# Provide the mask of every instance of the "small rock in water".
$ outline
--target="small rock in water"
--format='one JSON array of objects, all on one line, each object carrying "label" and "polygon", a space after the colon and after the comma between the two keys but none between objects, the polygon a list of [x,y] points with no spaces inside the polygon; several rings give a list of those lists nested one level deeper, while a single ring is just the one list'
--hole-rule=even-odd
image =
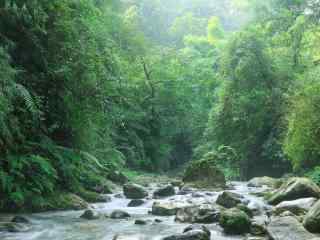
[{"label": "small rock in water", "polygon": [[196,192],[193,192],[191,196],[194,198],[200,198],[204,197],[204,195],[200,193]]},{"label": "small rock in water", "polygon": [[167,237],[166,237],[161,240],[210,240],[210,235],[206,234],[208,233],[202,230],[191,230],[181,234],[174,235]]},{"label": "small rock in water", "polygon": [[27,224],[30,223],[29,219],[25,218],[27,217],[19,216],[15,216],[11,221],[11,222],[18,223],[23,223]]},{"label": "small rock in water", "polygon": [[179,187],[180,188],[183,184],[184,183],[180,180],[173,180],[172,182],[171,180],[171,185],[175,187]]},{"label": "small rock in water", "polygon": [[115,219],[126,219],[131,217],[130,214],[124,211],[120,210],[116,210],[112,212],[110,216],[110,218]]},{"label": "small rock in water", "polygon": [[197,224],[192,224],[194,225],[191,225],[187,227],[183,230],[183,234],[184,233],[191,231],[197,230],[204,231],[209,237],[211,236],[211,232],[210,231],[206,226]]},{"label": "small rock in water", "polygon": [[7,222],[1,222],[0,225],[0,232],[4,231],[5,232],[11,232],[15,233],[22,232],[26,232],[30,230],[30,226],[27,225],[23,223]]},{"label": "small rock in water", "polygon": [[128,204],[128,207],[137,207],[142,205],[146,202],[144,200],[138,199],[133,199],[135,200],[131,200]]},{"label": "small rock in water", "polygon": [[138,219],[139,220],[135,220],[135,224],[138,225],[146,225],[147,223],[147,221]]},{"label": "small rock in water", "polygon": [[159,223],[163,222],[163,221],[159,219],[155,219],[154,221],[155,223]]},{"label": "small rock in water", "polygon": [[123,194],[119,193],[114,195],[115,198],[119,198],[120,199],[125,198],[125,196]]},{"label": "small rock in water", "polygon": [[84,210],[86,211],[79,217],[81,218],[89,220],[94,220],[99,218],[100,216],[101,215],[97,212],[93,210],[89,209],[88,210]]}]

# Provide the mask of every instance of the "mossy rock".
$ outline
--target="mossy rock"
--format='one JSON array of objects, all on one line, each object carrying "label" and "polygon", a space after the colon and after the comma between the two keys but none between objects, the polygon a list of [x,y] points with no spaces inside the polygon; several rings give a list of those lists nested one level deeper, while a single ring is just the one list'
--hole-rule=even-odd
[{"label": "mossy rock", "polygon": [[222,171],[216,167],[213,161],[207,160],[198,160],[200,161],[195,161],[190,164],[187,168],[184,174],[183,181],[186,183],[190,183],[195,186],[198,187],[203,187],[224,188],[226,185],[226,180],[224,175]]},{"label": "mossy rock", "polygon": [[248,233],[250,232],[251,224],[249,216],[244,212],[239,209],[235,208],[231,208],[222,212],[221,214],[219,223],[226,233],[231,234],[241,234]]},{"label": "mossy rock", "polygon": [[95,192],[89,191],[84,189],[80,189],[78,193],[78,195],[86,201],[90,203],[96,203],[103,202],[107,202],[105,197],[102,195]]},{"label": "mossy rock", "polygon": [[54,194],[46,199],[42,202],[37,205],[33,205],[30,210],[34,212],[54,211],[63,210],[80,210],[88,208],[88,203],[80,197],[76,195],[71,193],[66,193],[60,192]]}]

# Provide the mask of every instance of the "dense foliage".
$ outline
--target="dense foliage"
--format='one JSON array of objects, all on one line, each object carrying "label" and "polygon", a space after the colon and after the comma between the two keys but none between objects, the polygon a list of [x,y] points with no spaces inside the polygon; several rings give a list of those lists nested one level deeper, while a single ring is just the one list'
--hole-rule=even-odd
[{"label": "dense foliage", "polygon": [[280,175],[292,169],[317,179],[320,153],[319,128],[319,65],[320,57],[319,34],[319,2],[310,0],[271,1],[241,0],[126,0],[120,1],[98,0],[0,0],[0,191],[2,208],[22,207],[32,200],[35,204],[58,191],[77,192],[92,189],[112,176],[115,170],[126,168],[156,172],[166,171],[184,164],[190,160],[205,159],[214,156],[214,164],[225,171],[228,178],[236,177],[247,178],[259,175]]}]

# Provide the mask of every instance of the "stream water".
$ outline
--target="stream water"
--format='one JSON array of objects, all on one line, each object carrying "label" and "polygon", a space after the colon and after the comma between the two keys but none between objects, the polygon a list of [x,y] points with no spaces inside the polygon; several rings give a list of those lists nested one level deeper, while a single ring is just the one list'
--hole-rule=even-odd
[{"label": "stream water", "polygon": [[[174,217],[162,217],[154,216],[148,213],[151,209],[152,205],[155,200],[150,199],[143,205],[139,207],[126,207],[130,200],[123,198],[117,198],[112,194],[112,201],[108,203],[93,204],[92,207],[101,213],[105,214],[109,214],[114,210],[123,210],[129,213],[132,217],[128,220],[115,220],[103,217],[97,220],[86,220],[79,218],[83,211],[72,211],[50,212],[38,214],[24,215],[32,222],[32,228],[29,232],[19,233],[0,233],[0,240],[112,240],[114,236],[118,234],[122,236],[130,236],[134,239],[147,240],[159,240],[165,236],[181,233],[184,228],[190,224],[175,223]],[[250,193],[263,190],[255,188],[248,188],[245,183],[235,182],[231,184],[235,187],[233,191],[239,193],[247,199],[251,205],[257,208],[267,208],[262,199],[252,195]],[[185,195],[177,195],[159,201],[199,202],[204,202],[211,203],[215,201],[220,192],[211,192],[209,197],[206,192],[196,191],[204,196],[202,197],[193,198],[191,194]],[[244,236],[226,236],[218,224],[211,224],[207,226],[211,231],[211,238],[215,240],[231,240],[244,239]],[[146,225],[134,225],[136,219],[150,220],[150,223]],[[163,221],[159,223],[153,222],[156,218]],[[155,187],[149,187],[150,195]]]}]

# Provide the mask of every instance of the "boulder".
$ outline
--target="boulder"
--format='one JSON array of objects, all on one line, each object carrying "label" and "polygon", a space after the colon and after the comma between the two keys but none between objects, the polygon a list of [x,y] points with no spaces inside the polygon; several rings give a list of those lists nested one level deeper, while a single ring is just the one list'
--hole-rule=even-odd
[{"label": "boulder", "polygon": [[312,180],[305,178],[291,178],[285,183],[269,198],[268,202],[273,205],[277,204],[283,201],[298,200],[296,199],[313,197],[319,199],[320,197],[320,189]]},{"label": "boulder", "polygon": [[128,178],[121,172],[117,171],[111,171],[108,175],[108,179],[116,183],[124,184],[128,182]]},{"label": "boulder", "polygon": [[142,205],[146,202],[144,200],[140,199],[134,199],[130,201],[127,206],[130,207],[137,207]]},{"label": "boulder", "polygon": [[281,185],[281,181],[280,179],[276,179],[271,177],[263,176],[265,177],[256,177],[250,180],[247,185],[249,187],[261,187],[266,186],[270,188],[276,188],[280,186]]},{"label": "boulder", "polygon": [[172,216],[176,215],[177,211],[182,208],[188,205],[186,203],[172,202],[168,201],[164,202],[159,202],[157,201],[153,203],[151,214],[152,213],[153,215],[162,216]]},{"label": "boulder", "polygon": [[76,210],[83,210],[88,208],[89,204],[82,198],[77,195],[70,193],[62,193],[58,194],[55,194],[47,198],[47,201],[42,205],[38,205],[34,207],[36,208],[32,208],[33,212],[55,211]]},{"label": "boulder", "polygon": [[169,185],[165,186],[156,190],[153,194],[153,197],[157,199],[158,198],[167,197],[175,195],[175,190],[173,186],[172,185]]},{"label": "boulder", "polygon": [[239,204],[241,203],[242,196],[236,193],[231,192],[227,191],[224,191],[223,193],[218,196],[216,203],[226,208],[231,208],[235,207]]},{"label": "boulder", "polygon": [[251,222],[251,228],[250,232],[252,235],[259,236],[263,236],[267,234],[267,225],[269,222],[269,218],[266,216],[257,216],[253,218]]},{"label": "boulder", "polygon": [[187,168],[184,174],[183,178],[183,182],[188,183],[190,183],[195,186],[200,187],[225,188],[224,187],[226,186],[226,182],[225,177],[222,171],[217,168],[212,162],[212,161],[205,160],[201,160],[199,161],[195,161],[190,164]]},{"label": "boulder", "polygon": [[284,212],[287,211],[289,211],[296,215],[305,215],[317,201],[317,199],[313,198],[301,198],[303,199],[299,199],[291,201],[284,201],[280,203],[274,207],[273,211],[275,215],[279,215]]},{"label": "boulder", "polygon": [[221,214],[219,222],[224,231],[229,234],[241,234],[248,233],[250,232],[251,224],[250,219],[246,213],[236,208],[232,208],[224,211]]},{"label": "boulder", "polygon": [[184,183],[180,180],[173,180],[173,182],[172,180],[170,184],[172,185],[172,186],[180,188],[183,184]]},{"label": "boulder", "polygon": [[181,234],[174,235],[167,237],[166,237],[161,240],[210,240],[210,235],[208,235],[208,233],[202,230],[191,230]]},{"label": "boulder", "polygon": [[199,206],[189,206],[179,209],[176,214],[175,221],[183,223],[211,223],[218,222],[220,217],[220,213],[222,208],[216,205],[203,205]]},{"label": "boulder", "polygon": [[123,192],[126,197],[126,198],[131,199],[142,199],[148,196],[148,194],[143,187],[137,184],[130,183],[123,185]]},{"label": "boulder", "polygon": [[187,227],[183,230],[183,233],[190,232],[188,231],[200,230],[205,232],[209,237],[211,236],[211,232],[210,231],[206,226],[197,224],[192,224],[194,225],[191,225]]},{"label": "boulder", "polygon": [[21,216],[16,216],[12,218],[11,222],[17,223],[21,223],[28,224],[30,223],[30,220],[28,218]]},{"label": "boulder", "polygon": [[277,217],[273,218],[267,227],[267,230],[269,235],[272,240],[313,240],[320,239],[320,238],[316,238],[316,236],[308,232],[303,226],[296,218],[289,216],[287,217]]},{"label": "boulder", "polygon": [[26,232],[30,230],[30,225],[22,223],[10,222],[0,222],[0,232],[14,232],[12,233]]},{"label": "boulder", "polygon": [[124,211],[120,210],[116,210],[112,212],[110,216],[110,218],[115,219],[125,219],[130,218],[130,214]]},{"label": "boulder", "polygon": [[93,210],[89,209],[88,210],[84,210],[86,211],[79,217],[81,218],[89,220],[92,220],[99,219],[100,215],[99,213]]},{"label": "boulder", "polygon": [[308,212],[304,219],[303,224],[306,229],[311,232],[316,233],[320,233],[320,200],[315,204],[313,206]]},{"label": "boulder", "polygon": [[146,236],[141,234],[137,234],[123,235],[122,234],[114,236],[112,240],[146,240],[149,238]]}]

